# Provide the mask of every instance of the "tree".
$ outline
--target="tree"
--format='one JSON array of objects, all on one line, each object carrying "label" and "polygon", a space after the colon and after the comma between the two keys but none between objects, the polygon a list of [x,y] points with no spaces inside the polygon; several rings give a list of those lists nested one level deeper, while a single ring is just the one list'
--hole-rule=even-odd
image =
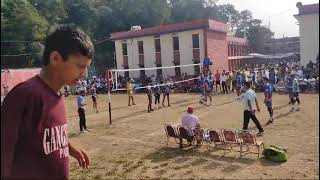
[{"label": "tree", "polygon": [[64,22],[67,17],[67,13],[64,6],[64,1],[62,0],[28,0],[34,7],[39,13],[42,16],[52,25],[60,24]]},{"label": "tree", "polygon": [[[212,19],[230,24],[231,29],[237,37],[249,38],[252,46],[256,48],[260,47],[263,41],[273,36],[272,32],[261,24],[261,20],[254,19],[250,11],[246,10],[239,12],[231,4],[221,5],[217,5],[218,0],[108,0],[110,1],[102,0],[1,0],[1,37],[2,41],[9,40],[38,40],[42,41],[48,33],[50,29],[62,24],[74,24],[84,31],[92,38],[95,45],[96,53],[93,63],[99,73],[104,72],[106,66],[113,67],[115,63],[114,54],[114,42],[108,40],[111,32],[128,31],[132,25],[139,25],[143,28],[146,28],[163,24],[185,22],[191,21],[197,19]],[[1,54],[33,53],[38,52],[43,50],[43,45],[38,42],[34,43],[1,43]],[[40,65],[41,53],[28,58],[29,66]],[[16,67],[23,67],[27,64],[18,63]],[[21,57],[25,59],[28,57]]]},{"label": "tree", "polygon": [[247,31],[245,35],[245,37],[249,39],[250,44],[254,52],[261,53],[263,52],[263,46],[266,41],[270,39],[274,36],[274,33],[269,29],[263,26],[261,26],[261,20],[255,19],[253,19],[250,23]]},{"label": "tree", "polygon": [[[41,16],[35,8],[31,5],[29,1],[13,0],[2,0],[1,3],[1,41],[13,40],[28,41],[43,40],[46,34],[48,27],[48,23],[45,18]],[[38,50],[35,44],[31,43],[1,43],[1,54],[10,54],[33,53],[38,53],[39,48]],[[28,64],[26,62],[22,62],[22,68]],[[29,58],[37,58],[37,56],[32,56]],[[25,57],[19,57],[22,58],[27,58]]]}]

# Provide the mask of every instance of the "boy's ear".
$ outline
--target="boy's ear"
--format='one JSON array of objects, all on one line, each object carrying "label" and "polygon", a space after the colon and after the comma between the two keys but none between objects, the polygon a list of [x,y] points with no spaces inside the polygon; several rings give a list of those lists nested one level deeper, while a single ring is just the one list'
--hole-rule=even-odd
[{"label": "boy's ear", "polygon": [[49,60],[50,64],[54,66],[60,62],[64,60],[63,59],[59,52],[55,51],[51,52],[51,53],[49,57]]}]

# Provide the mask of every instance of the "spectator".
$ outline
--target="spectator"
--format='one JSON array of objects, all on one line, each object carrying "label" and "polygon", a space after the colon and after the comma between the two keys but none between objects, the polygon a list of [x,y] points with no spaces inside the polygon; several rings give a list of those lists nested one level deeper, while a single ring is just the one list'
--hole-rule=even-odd
[{"label": "spectator", "polygon": [[222,87],[224,93],[228,93],[227,87],[226,86],[227,76],[225,71],[224,69],[221,75],[221,79]]},{"label": "spectator", "polygon": [[236,91],[235,90],[236,85],[236,81],[237,75],[235,70],[233,70],[232,73],[232,92]]},{"label": "spectator", "polygon": [[193,115],[193,109],[192,107],[188,107],[187,111],[187,115],[186,113],[182,118],[182,123],[181,121],[182,127],[183,127],[187,130],[189,135],[192,136],[193,136],[193,130],[196,128],[200,128],[200,126],[199,121],[197,116]]},{"label": "spectator", "polygon": [[226,75],[227,76],[226,85],[227,91],[231,91],[231,87],[230,89],[232,78],[229,72],[227,72]]},{"label": "spectator", "polygon": [[220,78],[220,75],[219,70],[217,70],[215,76],[216,88],[216,92],[218,92],[218,85],[219,87],[219,92],[221,92]]},{"label": "spectator", "polygon": [[236,83],[236,90],[238,97],[240,95],[240,91],[243,83],[242,77],[239,71],[237,72]]}]

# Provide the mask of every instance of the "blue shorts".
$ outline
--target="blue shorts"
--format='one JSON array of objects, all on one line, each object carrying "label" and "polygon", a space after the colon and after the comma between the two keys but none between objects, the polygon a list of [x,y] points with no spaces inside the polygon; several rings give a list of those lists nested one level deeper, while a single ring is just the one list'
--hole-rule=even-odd
[{"label": "blue shorts", "polygon": [[266,101],[265,103],[266,107],[272,107],[272,101]]}]

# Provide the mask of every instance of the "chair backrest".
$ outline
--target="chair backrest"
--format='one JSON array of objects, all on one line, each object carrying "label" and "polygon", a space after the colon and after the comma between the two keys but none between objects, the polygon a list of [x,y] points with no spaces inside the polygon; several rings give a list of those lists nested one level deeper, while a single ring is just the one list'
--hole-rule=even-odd
[{"label": "chair backrest", "polygon": [[194,135],[196,140],[199,141],[204,141],[205,139],[205,135],[204,130],[200,128],[197,128],[193,130]]},{"label": "chair backrest", "polygon": [[257,143],[256,138],[256,136],[253,131],[241,131],[240,130],[239,135],[241,139],[243,144],[254,145]]},{"label": "chair backrest", "polygon": [[239,138],[238,140],[237,132],[235,130],[231,129],[224,129],[222,130],[225,142],[232,143],[239,143]]},{"label": "chair backrest", "polygon": [[172,137],[177,138],[178,136],[175,129],[171,126],[173,125],[168,124],[165,124],[165,129],[167,136],[168,137]]},{"label": "chair backrest", "polygon": [[191,137],[188,133],[188,132],[185,128],[180,125],[176,128],[178,129],[179,137],[183,139],[187,139],[187,140],[191,139]]},{"label": "chair backrest", "polygon": [[215,130],[209,129],[208,132],[209,137],[211,142],[223,142],[223,141],[221,133],[217,130]]}]

